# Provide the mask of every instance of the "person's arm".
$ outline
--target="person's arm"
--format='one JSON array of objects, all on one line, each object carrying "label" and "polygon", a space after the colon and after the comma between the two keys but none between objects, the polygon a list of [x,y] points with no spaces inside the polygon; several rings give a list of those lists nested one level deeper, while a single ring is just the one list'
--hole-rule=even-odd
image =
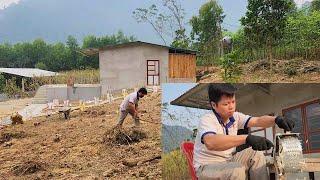
[{"label": "person's arm", "polygon": [[259,127],[268,128],[273,126],[276,124],[277,124],[279,128],[283,129],[286,131],[292,131],[295,125],[294,121],[293,121],[290,119],[286,119],[280,116],[274,117],[276,116],[263,116],[259,117],[253,117],[249,120],[248,125],[248,127]]},{"label": "person's arm", "polygon": [[247,128],[248,127],[258,127],[267,128],[271,127],[275,125],[275,118],[277,117],[271,116],[263,116],[259,117],[253,117],[249,120]]},{"label": "person's arm", "polygon": [[130,102],[129,101],[128,108],[129,112],[133,115],[136,115],[137,113],[137,111],[134,103]]},{"label": "person's arm", "polygon": [[222,135],[212,134],[208,134],[203,137],[203,141],[208,150],[220,151],[224,151],[234,147],[236,147],[246,143],[246,141],[247,135]]},{"label": "person's arm", "polygon": [[245,144],[249,147],[252,147],[253,150],[263,151],[264,150],[269,150],[272,146],[273,148],[273,143],[264,137],[257,136],[251,135],[218,135],[214,134],[210,133],[212,134],[208,134],[203,137],[203,141],[208,150],[220,151],[224,151],[234,147],[237,147],[242,145]]}]

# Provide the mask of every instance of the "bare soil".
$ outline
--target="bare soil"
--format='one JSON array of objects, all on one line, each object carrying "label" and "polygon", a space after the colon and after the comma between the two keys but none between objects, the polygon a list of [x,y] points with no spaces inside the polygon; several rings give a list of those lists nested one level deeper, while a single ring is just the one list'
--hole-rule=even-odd
[{"label": "bare soil", "polygon": [[[270,71],[268,63],[264,60],[262,61],[257,61],[239,65],[242,73],[236,78],[236,82],[243,83],[241,82],[252,83],[320,83],[320,61],[293,60],[274,60],[273,71]],[[207,75],[202,76],[199,82],[201,83],[205,83],[216,82],[214,83],[224,82],[224,79],[222,77],[224,70],[217,66],[218,67],[210,67]],[[201,73],[203,74],[203,68],[197,70],[198,74]]]},{"label": "bare soil", "polygon": [[0,178],[7,179],[161,179],[161,167],[160,163],[161,149],[160,135],[161,121],[160,111],[161,105],[161,93],[150,94],[139,101],[139,109],[143,111],[140,115],[141,121],[141,126],[138,130],[132,128],[134,121],[129,115],[126,119],[122,129],[115,128],[118,116],[118,108],[121,100],[109,104],[105,104],[97,107],[89,108],[84,111],[75,111],[71,112],[71,120],[66,120],[59,114],[46,117],[41,117],[35,118],[22,124],[6,127],[0,131]]}]

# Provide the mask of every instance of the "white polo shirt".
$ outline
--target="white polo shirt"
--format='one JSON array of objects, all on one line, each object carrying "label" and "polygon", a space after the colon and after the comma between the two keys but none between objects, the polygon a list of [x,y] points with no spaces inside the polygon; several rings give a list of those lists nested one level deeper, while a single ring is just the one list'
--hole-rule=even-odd
[{"label": "white polo shirt", "polygon": [[233,153],[236,149],[235,147],[224,151],[216,151],[208,150],[205,145],[203,141],[203,137],[207,134],[235,135],[237,135],[238,129],[244,129],[247,125],[251,118],[252,117],[239,112],[235,112],[225,125],[223,125],[221,118],[216,112],[207,114],[202,117],[199,123],[197,136],[196,136],[194,148],[194,165],[196,172],[201,165],[210,164],[220,162],[224,162],[231,159]]},{"label": "white polo shirt", "polygon": [[137,105],[139,100],[138,94],[137,92],[133,92],[126,96],[120,105],[120,111],[126,111],[128,108],[129,103],[133,103],[133,104]]}]

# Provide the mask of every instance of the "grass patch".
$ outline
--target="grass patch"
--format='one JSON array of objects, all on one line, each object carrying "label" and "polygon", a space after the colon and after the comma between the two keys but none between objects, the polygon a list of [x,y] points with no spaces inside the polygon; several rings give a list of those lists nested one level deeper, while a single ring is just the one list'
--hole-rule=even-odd
[{"label": "grass patch", "polygon": [[174,180],[176,179],[187,180],[191,179],[190,175],[189,175],[187,162],[184,155],[179,151],[181,150],[176,150],[169,153],[163,154],[162,157],[162,178],[166,180]]}]

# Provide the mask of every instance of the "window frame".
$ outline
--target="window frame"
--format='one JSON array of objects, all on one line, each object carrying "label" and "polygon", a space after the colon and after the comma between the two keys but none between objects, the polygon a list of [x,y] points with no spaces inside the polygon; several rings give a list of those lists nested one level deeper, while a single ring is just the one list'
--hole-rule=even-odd
[{"label": "window frame", "polygon": [[[147,60],[147,85],[152,86],[159,86],[160,84],[160,60]],[[152,80],[152,84],[149,83],[149,78],[153,79]],[[155,84],[155,77],[159,78],[158,79],[158,80]]]},{"label": "window frame", "polygon": [[318,103],[320,106],[320,99],[316,99],[308,101],[299,104],[282,109],[282,115],[284,116],[285,113],[291,110],[297,109],[298,107],[301,111],[302,127],[302,133],[305,141],[307,141],[308,142],[303,142],[305,145],[305,150],[302,152],[305,154],[315,153],[319,153],[320,152],[320,148],[316,149],[311,149],[311,144],[309,140],[310,140],[310,134],[320,134],[320,128],[317,128],[317,130],[310,131],[308,127],[309,127],[307,117],[307,108],[305,108],[309,105],[316,104]]}]

